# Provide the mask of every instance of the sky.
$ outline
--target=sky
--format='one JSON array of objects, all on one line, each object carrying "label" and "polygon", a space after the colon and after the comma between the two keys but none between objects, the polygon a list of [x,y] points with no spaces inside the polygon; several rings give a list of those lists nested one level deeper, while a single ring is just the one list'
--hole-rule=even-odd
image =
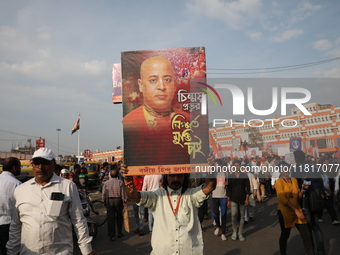
[{"label": "sky", "polygon": [[[46,146],[57,152],[59,135],[59,150],[62,155],[77,154],[78,142],[78,133],[71,135],[71,130],[80,112],[80,151],[87,149],[105,151],[114,149],[118,146],[122,146],[122,105],[113,105],[111,99],[112,86],[111,69],[112,63],[120,63],[121,52],[128,51],[204,46],[206,51],[208,81],[214,78],[340,78],[340,49],[339,16],[340,4],[338,0],[321,1],[309,0],[266,1],[262,0],[197,0],[147,1],[129,0],[123,1],[105,0],[97,1],[81,0],[41,1],[37,0],[15,1],[0,0],[0,151],[7,151],[19,145],[24,146],[29,137],[34,141],[40,137],[46,139]],[[326,88],[305,84],[317,101],[322,104],[338,101],[339,89],[335,84]],[[302,68],[276,72],[268,68],[288,66],[312,63],[331,59],[335,60]],[[262,102],[267,98],[260,94],[253,101]],[[251,71],[242,71],[234,69],[259,69]],[[227,72],[215,69],[232,69]]]}]

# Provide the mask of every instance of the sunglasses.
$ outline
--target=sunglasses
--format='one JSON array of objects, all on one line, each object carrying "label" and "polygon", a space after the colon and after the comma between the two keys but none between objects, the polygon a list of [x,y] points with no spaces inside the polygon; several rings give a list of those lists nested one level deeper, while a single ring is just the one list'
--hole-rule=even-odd
[{"label": "sunglasses", "polygon": [[32,163],[33,166],[38,166],[42,165],[46,167],[50,165],[51,163],[51,161],[45,160],[41,159],[43,160],[33,160]]}]

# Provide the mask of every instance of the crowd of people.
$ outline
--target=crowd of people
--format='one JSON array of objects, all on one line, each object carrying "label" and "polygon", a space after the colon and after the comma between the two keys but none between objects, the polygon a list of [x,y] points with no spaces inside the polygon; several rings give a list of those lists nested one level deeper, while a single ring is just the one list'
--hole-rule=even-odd
[{"label": "crowd of people", "polygon": [[[131,201],[135,224],[135,233],[141,236],[145,235],[144,223],[148,221],[148,227],[151,238],[152,254],[164,253],[164,247],[168,247],[169,254],[203,254],[202,221],[208,214],[210,204],[211,219],[214,226],[213,234],[220,237],[223,242],[229,240],[226,232],[227,220],[227,210],[230,209],[230,220],[232,227],[231,240],[245,242],[246,238],[243,234],[244,225],[257,220],[256,215],[256,203],[262,203],[272,196],[277,196],[277,216],[281,232],[278,238],[278,247],[281,254],[286,254],[288,241],[292,227],[296,226],[302,238],[306,254],[325,254],[323,235],[319,225],[323,220],[323,211],[327,211],[333,225],[339,224],[335,204],[339,202],[339,171],[331,166],[339,164],[338,160],[327,155],[317,159],[306,155],[301,151],[294,151],[295,167],[302,166],[302,169],[320,164],[323,170],[317,175],[297,175],[283,157],[274,156],[247,158],[225,158],[215,159],[211,154],[208,161],[211,166],[229,166],[233,171],[221,171],[212,176],[208,173],[130,176],[128,166],[121,164],[110,165],[104,162],[101,168],[100,177],[102,202],[107,209],[107,228],[109,240],[113,241],[124,236],[123,231],[123,211]],[[13,254],[29,252],[38,253],[51,252],[55,254],[71,254],[73,250],[72,242],[67,239],[72,239],[71,225],[74,226],[82,254],[96,254],[91,248],[91,241],[79,199],[78,190],[88,189],[87,182],[87,171],[85,165],[73,164],[69,169],[56,165],[52,151],[44,147],[34,153],[32,160],[35,177],[29,181],[22,184],[13,177],[20,173],[20,161],[16,158],[7,158],[3,164],[3,172],[0,176],[0,254]],[[322,203],[318,205],[317,192],[321,193]],[[163,238],[163,233],[167,233],[167,238]],[[39,232],[39,226],[45,230]],[[54,240],[50,238],[53,231]],[[39,237],[38,241],[31,238]]]}]

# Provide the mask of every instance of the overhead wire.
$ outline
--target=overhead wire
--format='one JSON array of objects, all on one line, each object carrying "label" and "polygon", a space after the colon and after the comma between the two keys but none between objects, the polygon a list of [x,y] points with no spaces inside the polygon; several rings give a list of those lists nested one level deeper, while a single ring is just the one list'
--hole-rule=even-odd
[{"label": "overhead wire", "polygon": [[[253,68],[239,69],[229,68],[231,69],[223,68],[225,69],[217,68],[207,68],[207,74],[228,74],[226,75],[233,74],[259,74],[277,72],[281,72],[291,70],[300,69],[323,64],[335,61],[340,59],[340,57],[329,59],[324,60],[307,63],[302,64],[292,65],[277,67],[271,67]],[[257,71],[255,72],[232,72],[234,71],[250,71],[252,70]],[[210,70],[213,71],[227,71],[225,72],[217,72],[219,73],[214,72],[210,72]]]}]

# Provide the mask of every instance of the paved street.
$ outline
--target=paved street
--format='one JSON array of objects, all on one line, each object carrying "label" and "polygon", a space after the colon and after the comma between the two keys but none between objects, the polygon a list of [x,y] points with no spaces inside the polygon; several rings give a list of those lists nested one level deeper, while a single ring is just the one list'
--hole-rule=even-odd
[{"label": "paved street", "polygon": [[[228,229],[227,233],[228,241],[222,241],[219,236],[214,236],[213,231],[212,219],[204,220],[203,224],[204,230],[203,235],[205,247],[204,254],[223,255],[236,255],[240,254],[263,255],[279,255],[278,241],[280,233],[280,228],[276,217],[277,201],[277,197],[272,197],[264,203],[258,203],[256,207],[255,221],[246,225],[244,230],[245,242],[235,241],[230,240],[232,232],[230,210],[228,210],[228,216],[227,225]],[[100,254],[136,254],[140,255],[149,254],[151,250],[150,243],[150,234],[148,234],[147,222],[144,228],[147,234],[143,237],[139,237],[138,235],[133,233],[134,227],[134,221],[133,216],[132,207],[130,204],[129,208],[132,232],[128,233],[124,232],[126,236],[113,242],[108,240],[107,233],[107,228],[106,224],[99,228],[99,234],[93,242],[93,249]],[[327,254],[332,255],[340,254],[340,225],[336,226],[332,226],[329,214],[324,214],[324,222],[320,224],[323,232],[325,245]],[[301,238],[296,228],[292,228],[291,235],[288,245],[288,255],[304,255],[304,250]],[[99,216],[94,215],[93,218],[99,222],[103,220],[106,210],[101,207]],[[78,249],[76,249],[76,254],[80,254]],[[99,197],[98,193],[92,197]]]}]

